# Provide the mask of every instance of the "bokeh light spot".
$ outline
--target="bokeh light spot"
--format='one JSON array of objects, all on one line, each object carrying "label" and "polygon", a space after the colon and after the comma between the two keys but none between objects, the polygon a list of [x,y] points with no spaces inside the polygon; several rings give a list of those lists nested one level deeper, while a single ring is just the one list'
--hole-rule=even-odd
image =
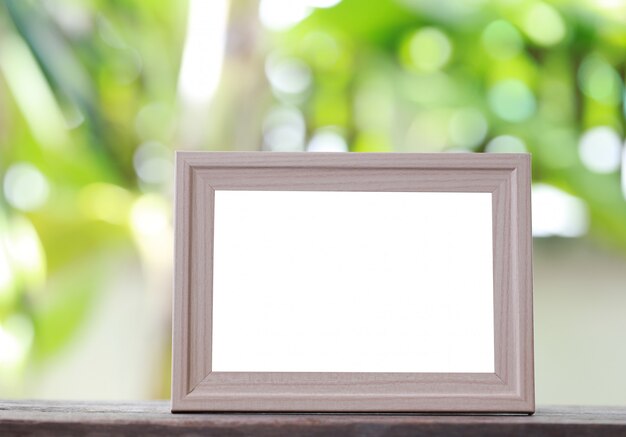
[{"label": "bokeh light spot", "polygon": [[277,31],[284,31],[294,26],[311,14],[313,8],[303,1],[277,0],[261,0],[259,4],[259,18],[264,27],[270,30]]},{"label": "bokeh light spot", "polygon": [[139,146],[135,152],[133,158],[133,162],[135,170],[139,178],[143,181],[150,184],[159,184],[168,182],[173,174],[173,166],[171,162],[171,152],[164,145],[154,141],[149,141]]},{"label": "bokeh light spot", "polygon": [[4,193],[7,200],[13,207],[25,211],[32,211],[37,209],[44,205],[48,198],[49,192],[49,185],[45,176],[40,172],[38,168],[29,163],[23,162],[11,165],[4,176]]},{"label": "bokeh light spot", "polygon": [[485,147],[485,151],[489,153],[525,153],[527,150],[525,145],[523,141],[519,138],[514,136],[508,135],[502,135],[492,139]]},{"label": "bokeh light spot", "polygon": [[44,283],[46,272],[46,259],[41,241],[35,228],[31,222],[26,218],[22,216],[18,216],[13,218],[10,228],[10,232],[5,242],[8,255],[12,265],[16,272],[19,273],[25,284],[30,287],[37,287]]},{"label": "bokeh light spot", "polygon": [[584,94],[598,101],[610,104],[617,103],[621,97],[622,85],[620,77],[614,68],[598,55],[589,55],[581,64],[578,74],[578,79],[580,87]]},{"label": "bokeh light spot", "polygon": [[43,285],[46,277],[46,259],[41,241],[35,227],[26,217],[15,214],[7,224],[6,232],[0,235],[0,308],[3,303],[9,302],[15,296],[15,292],[25,288],[31,291],[38,289]]},{"label": "bokeh light spot", "polygon": [[414,67],[419,70],[428,72],[438,70],[444,66],[450,59],[452,51],[452,45],[448,37],[439,29],[432,27],[427,27],[419,30],[410,37],[409,44],[409,48],[410,58]]},{"label": "bokeh light spot", "polygon": [[167,231],[169,222],[168,217],[170,209],[169,204],[161,196],[154,194],[145,194],[136,200],[131,210],[130,220],[133,231],[140,235],[151,237],[159,235],[164,235]]},{"label": "bokeh light spot", "polygon": [[267,116],[264,123],[264,144],[267,149],[271,151],[303,151],[304,147],[305,133],[305,123],[303,115],[297,108],[284,106],[273,109]]},{"label": "bokeh light spot", "polygon": [[523,25],[525,33],[536,43],[545,46],[551,46],[560,42],[565,37],[566,31],[566,25],[558,11],[552,6],[542,2],[538,2],[530,8],[525,17]]},{"label": "bokeh light spot", "polygon": [[588,130],[581,136],[579,144],[579,155],[582,162],[589,170],[599,173],[610,173],[619,169],[621,158],[621,150],[622,142],[616,131],[609,127],[605,126],[600,126]]},{"label": "bokeh light spot", "polygon": [[517,55],[523,47],[523,40],[518,30],[506,20],[496,20],[488,25],[482,33],[482,42],[487,52],[495,58],[503,60],[509,59]]},{"label": "bokeh light spot", "polygon": [[534,95],[525,83],[515,79],[511,79],[501,81],[492,86],[488,94],[488,99],[490,107],[499,117],[505,120],[513,122],[520,122],[525,120],[532,116],[536,109],[536,103]]},{"label": "bokeh light spot", "polygon": [[31,320],[26,316],[19,314],[13,314],[4,321],[0,328],[0,369],[13,369],[18,367],[24,362],[32,344],[34,336],[34,329]]},{"label": "bokeh light spot", "polygon": [[295,58],[283,58],[276,55],[268,57],[265,67],[266,74],[274,90],[280,94],[297,95],[304,93],[309,87],[311,83],[311,71],[307,64],[300,60]]},{"label": "bokeh light spot", "polygon": [[612,10],[625,8],[624,7],[626,6],[626,1],[622,0],[595,0],[594,4],[596,4],[603,9],[613,12]]},{"label": "bokeh light spot", "polygon": [[533,207],[532,210],[532,226],[533,236],[538,237],[549,237],[553,236],[570,237],[578,237],[584,235],[587,231],[589,224],[589,216],[586,204],[582,200],[548,184],[538,183],[532,186]]},{"label": "bokeh light spot", "polygon": [[307,147],[307,151],[312,152],[348,152],[348,146],[344,137],[340,134],[336,128],[322,128],[317,130],[309,142]]}]

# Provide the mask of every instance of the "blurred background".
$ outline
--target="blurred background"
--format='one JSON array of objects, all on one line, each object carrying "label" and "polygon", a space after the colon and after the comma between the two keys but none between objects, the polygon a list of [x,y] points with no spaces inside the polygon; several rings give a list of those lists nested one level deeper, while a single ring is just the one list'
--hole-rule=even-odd
[{"label": "blurred background", "polygon": [[0,11],[0,398],[121,399],[168,398],[170,385],[173,150],[223,150],[401,152],[531,152],[533,156],[533,205],[535,294],[536,387],[538,404],[626,404],[626,158],[625,145],[626,1],[446,0],[207,0],[143,2],[92,0],[1,0]]}]

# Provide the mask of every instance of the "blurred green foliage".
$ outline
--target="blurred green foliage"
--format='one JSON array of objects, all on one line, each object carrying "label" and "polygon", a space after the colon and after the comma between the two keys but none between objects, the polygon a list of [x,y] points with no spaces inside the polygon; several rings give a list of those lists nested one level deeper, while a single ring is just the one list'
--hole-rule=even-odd
[{"label": "blurred green foliage", "polygon": [[[274,93],[285,105],[296,104],[306,118],[307,136],[328,125],[337,127],[352,151],[402,151],[409,152],[446,151],[527,151],[533,154],[533,179],[553,185],[584,200],[591,220],[590,232],[612,246],[626,247],[626,184],[620,188],[620,155],[623,151],[624,125],[624,75],[626,55],[626,7],[623,2],[581,2],[385,0],[373,3],[345,0],[332,8],[318,9],[287,32],[276,34],[273,43],[277,58],[302,60],[313,77],[301,100],[275,89]],[[586,145],[587,154],[580,153],[582,134],[599,126],[606,135],[592,135]],[[609,161],[606,168],[596,169],[593,161]]]},{"label": "blurred green foliage", "polygon": [[147,193],[164,193],[169,185],[171,169],[166,169],[162,177],[143,182],[137,176],[133,160],[138,148],[148,142],[156,145],[150,156],[163,152],[171,162],[174,119],[175,86],[185,25],[185,5],[177,2],[130,2],[8,1],[0,3],[0,170],[4,180],[0,214],[0,392],[19,393],[21,376],[28,366],[37,367],[69,340],[81,325],[96,296],[102,292],[103,258],[116,255],[114,248],[137,245],[138,232],[133,231],[132,210],[145,203]]},{"label": "blurred green foliage", "polygon": [[445,0],[314,1],[261,1],[261,5],[249,0],[231,0],[221,83],[208,105],[190,112],[177,87],[187,28],[187,3],[174,1],[146,2],[90,0],[5,0],[0,3],[0,169],[3,189],[0,201],[0,390],[18,394],[24,368],[38,366],[61,349],[79,328],[101,288],[102,263],[120,247],[133,248],[139,261],[150,265],[155,238],[164,233],[170,236],[169,195],[171,191],[173,149],[195,147],[216,150],[326,150],[422,152],[486,152],[528,151],[533,154],[534,179],[577,197],[590,219],[589,234],[626,250],[626,184],[620,164],[625,131],[626,6],[620,1],[605,2]]}]

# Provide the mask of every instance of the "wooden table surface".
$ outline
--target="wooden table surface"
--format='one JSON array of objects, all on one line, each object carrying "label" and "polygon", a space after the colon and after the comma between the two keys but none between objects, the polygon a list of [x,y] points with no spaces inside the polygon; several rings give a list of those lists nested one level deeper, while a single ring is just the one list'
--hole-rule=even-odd
[{"label": "wooden table surface", "polygon": [[209,414],[170,414],[168,401],[102,403],[98,402],[36,401],[0,401],[0,436],[23,435],[175,435],[250,436],[421,436],[557,436],[626,436],[626,407],[600,407],[564,406],[540,407],[535,415],[440,415],[408,414],[272,414],[257,413],[251,414],[231,413]]}]

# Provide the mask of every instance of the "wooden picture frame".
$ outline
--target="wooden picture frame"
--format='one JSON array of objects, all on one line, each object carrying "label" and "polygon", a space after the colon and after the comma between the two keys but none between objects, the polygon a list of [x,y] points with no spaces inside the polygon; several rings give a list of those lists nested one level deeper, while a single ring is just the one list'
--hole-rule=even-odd
[{"label": "wooden picture frame", "polygon": [[[175,268],[173,322],[173,357],[172,412],[208,411],[397,412],[534,413],[534,401],[530,177],[530,156],[525,154],[397,154],[233,152],[178,152],[176,157]],[[495,373],[391,373],[343,372],[212,372],[212,351],[213,217],[215,190],[462,192],[492,193],[494,341]]]}]

